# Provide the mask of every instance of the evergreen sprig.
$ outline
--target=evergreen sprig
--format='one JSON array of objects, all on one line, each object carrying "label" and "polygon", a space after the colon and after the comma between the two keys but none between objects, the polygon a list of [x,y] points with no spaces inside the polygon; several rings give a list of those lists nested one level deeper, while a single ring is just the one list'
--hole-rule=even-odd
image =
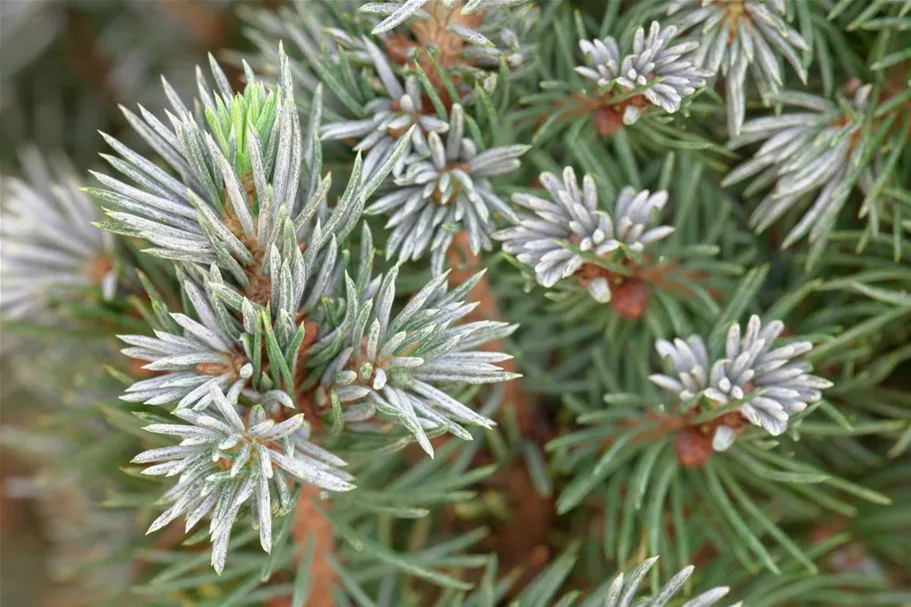
[{"label": "evergreen sprig", "polygon": [[[746,605],[906,604],[911,509],[906,458],[911,441],[909,250],[911,187],[908,2],[752,0],[387,0],[301,0],[237,7],[253,52],[222,50],[185,80],[173,36],[150,26],[139,50],[123,46],[146,7],[124,7],[122,29],[106,7],[86,23],[84,5],[58,0],[35,8],[3,9],[2,126],[42,124],[69,151],[107,145],[104,170],[79,153],[69,160],[95,177],[83,179],[28,147],[18,164],[4,163],[2,214],[3,444],[35,472],[4,481],[2,496],[33,500],[48,532],[54,579],[75,582],[89,605],[550,607],[705,606],[742,599]],[[9,32],[38,15],[56,15],[29,45]],[[78,108],[122,98],[141,106],[87,118]],[[192,3],[165,3],[169,15],[198,27]],[[210,39],[214,46],[242,47],[228,21]],[[47,110],[54,96],[76,103],[65,113]],[[167,76],[160,91],[145,74],[160,67]],[[88,126],[99,122],[104,133],[86,148]]]}]

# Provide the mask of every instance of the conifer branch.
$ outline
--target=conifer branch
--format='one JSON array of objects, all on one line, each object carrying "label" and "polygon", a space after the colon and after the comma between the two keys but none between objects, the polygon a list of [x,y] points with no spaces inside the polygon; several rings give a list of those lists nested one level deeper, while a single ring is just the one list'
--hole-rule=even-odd
[{"label": "conifer branch", "polygon": [[[742,599],[749,605],[906,604],[910,496],[904,483],[911,440],[909,249],[911,94],[905,37],[911,14],[908,1],[660,0],[308,0],[185,9],[133,2],[91,6],[59,0],[0,4],[0,128],[15,148],[28,134],[45,147],[75,150],[68,163],[26,147],[18,161],[1,149],[0,261],[4,419],[0,439],[35,474],[2,479],[2,499],[30,500],[47,540],[51,579],[71,584],[77,605],[368,605],[406,607],[555,607],[706,606]],[[234,47],[236,7],[253,52],[213,48],[235,71],[210,58],[193,73],[199,41]],[[93,73],[59,69],[88,52]],[[179,11],[188,27],[156,27]],[[113,98],[128,101],[121,118],[109,115]],[[100,167],[89,153],[104,142]]]}]

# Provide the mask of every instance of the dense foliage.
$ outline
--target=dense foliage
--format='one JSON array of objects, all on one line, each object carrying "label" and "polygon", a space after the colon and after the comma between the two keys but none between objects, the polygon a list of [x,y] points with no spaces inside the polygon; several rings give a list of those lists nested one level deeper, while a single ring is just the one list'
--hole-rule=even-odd
[{"label": "dense foliage", "polygon": [[[51,580],[72,585],[68,604],[88,605],[649,606],[911,604],[911,362],[911,49],[909,0],[304,0],[263,3],[166,3],[41,1],[3,4],[3,188],[2,214],[3,447],[27,472],[4,475],[3,499],[27,499],[38,511],[51,546]],[[148,27],[169,14],[186,29]]]}]

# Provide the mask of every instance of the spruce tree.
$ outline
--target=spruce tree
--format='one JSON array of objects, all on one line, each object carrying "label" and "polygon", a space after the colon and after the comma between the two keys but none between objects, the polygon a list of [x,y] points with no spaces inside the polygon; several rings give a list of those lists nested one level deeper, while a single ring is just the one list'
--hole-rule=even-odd
[{"label": "spruce tree", "polygon": [[[66,605],[569,607],[911,604],[911,344],[911,40],[911,1],[895,0],[298,0],[278,3],[186,4],[242,29],[245,39],[195,40],[123,27],[140,3],[108,4],[93,17],[108,33],[118,77],[83,84],[62,108],[56,139],[40,128],[47,96],[76,86],[67,80],[28,85],[76,50],[59,39],[83,9],[65,2],[4,2],[3,129],[12,135],[3,155],[2,292],[4,404],[3,449],[28,465],[32,473],[4,479],[3,497],[33,500],[51,543],[52,579],[74,585]],[[120,102],[120,114],[83,116],[69,107],[105,107]],[[148,62],[127,54],[148,36]],[[26,41],[17,29],[39,23],[41,35]],[[166,71],[159,93],[146,86],[155,71]],[[189,53],[200,67],[180,69]]]}]

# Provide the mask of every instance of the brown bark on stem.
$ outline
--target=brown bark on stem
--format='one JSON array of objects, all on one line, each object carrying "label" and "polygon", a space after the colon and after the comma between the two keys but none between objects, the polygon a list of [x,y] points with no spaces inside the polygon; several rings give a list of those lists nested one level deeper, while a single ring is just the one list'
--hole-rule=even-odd
[{"label": "brown bark on stem", "polygon": [[[308,486],[303,488],[296,512],[292,535],[298,548],[297,560],[303,558],[308,540],[313,542],[314,552],[310,567],[310,591],[308,603],[315,606],[332,604],[332,589],[336,581],[336,574],[326,558],[335,551],[333,531],[331,523],[325,518],[316,506],[319,496],[319,488]],[[324,508],[329,506],[324,502]]]},{"label": "brown bark on stem", "polygon": [[[336,583],[337,577],[334,570],[326,558],[335,552],[335,546],[332,525],[321,513],[315,504],[319,501],[319,489],[312,486],[304,486],[294,515],[295,519],[291,528],[291,534],[296,547],[295,561],[299,562],[304,557],[308,542],[313,542],[313,557],[309,569],[310,589],[306,605],[316,607],[333,605],[332,590]],[[267,607],[289,607],[291,603],[290,597],[274,598],[267,603]],[[322,508],[328,507],[328,502],[322,502]]]},{"label": "brown bark on stem", "polygon": [[[472,252],[469,247],[467,233],[462,232],[454,237],[452,245],[447,253],[448,265],[451,269],[450,278],[452,284],[461,284],[484,268],[483,260]],[[513,410],[519,428],[523,435],[533,431],[535,418],[530,400],[520,380],[506,382],[504,403],[505,407]],[[500,320],[501,316],[496,295],[490,285],[489,278],[486,274],[473,288],[467,299],[471,301],[479,302],[478,306],[465,317],[466,322],[485,320]],[[504,344],[499,340],[480,346],[485,351],[504,351]],[[500,364],[503,369],[510,372],[518,372],[518,367],[513,359]]]},{"label": "brown bark on stem", "polygon": [[[525,466],[519,460],[515,465],[498,472],[485,483],[503,492],[512,517],[497,526],[490,542],[490,546],[498,555],[500,564],[506,571],[520,566],[523,574],[514,588],[517,592],[549,563],[550,551],[547,540],[555,514],[553,500],[538,495]],[[550,439],[549,432],[539,422],[533,399],[525,390],[521,380],[517,379],[505,383],[504,410],[512,410],[521,436],[542,444]],[[463,232],[455,237],[447,254],[452,284],[460,284],[484,268],[483,260],[469,249],[467,233]],[[502,320],[497,297],[486,274],[471,291],[467,300],[480,303],[467,317],[465,321]],[[486,351],[505,351],[505,346],[500,340],[482,346]],[[500,365],[507,371],[518,372],[518,366],[511,360]]]}]

